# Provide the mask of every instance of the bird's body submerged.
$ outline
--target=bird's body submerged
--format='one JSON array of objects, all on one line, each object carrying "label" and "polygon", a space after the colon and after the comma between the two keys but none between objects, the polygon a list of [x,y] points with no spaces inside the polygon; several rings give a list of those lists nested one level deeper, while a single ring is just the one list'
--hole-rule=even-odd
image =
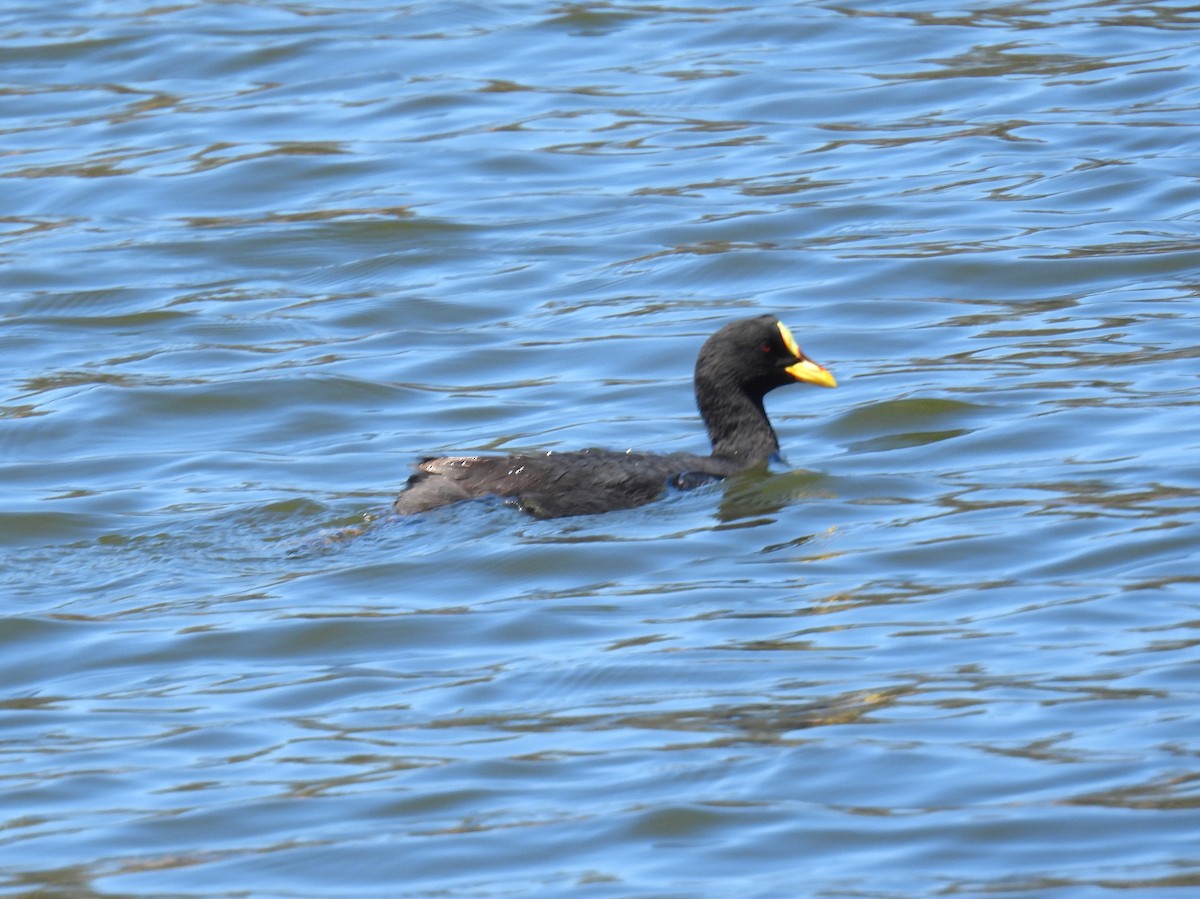
[{"label": "bird's body submerged", "polygon": [[683,453],[669,454],[622,452],[600,449],[507,456],[447,457],[424,459],[393,506],[400,514],[414,514],[454,502],[487,496],[511,498],[522,510],[541,518],[597,513],[642,505],[670,488],[687,489],[735,474],[738,468],[726,460]]},{"label": "bird's body submerged", "polygon": [[705,456],[684,453],[662,454],[591,449],[571,452],[501,456],[434,457],[423,460],[393,505],[398,514],[415,514],[463,500],[492,496],[508,499],[533,516],[547,518],[596,513],[639,506],[654,499],[668,488],[689,489],[766,463],[780,448],[762,404],[765,393],[783,384],[805,381],[825,386],[837,386],[830,373],[803,355],[787,328],[770,315],[730,323],[710,337],[700,351],[695,370],[696,400],[712,441],[713,454]]}]

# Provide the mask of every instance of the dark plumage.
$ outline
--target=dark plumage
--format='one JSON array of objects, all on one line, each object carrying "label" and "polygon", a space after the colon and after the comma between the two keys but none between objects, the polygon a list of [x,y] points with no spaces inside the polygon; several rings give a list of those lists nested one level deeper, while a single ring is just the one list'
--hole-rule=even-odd
[{"label": "dark plumage", "polygon": [[667,487],[689,489],[764,464],[779,452],[779,443],[762,404],[765,394],[777,387],[800,381],[831,387],[837,386],[832,374],[803,355],[788,329],[773,316],[767,315],[730,322],[710,337],[701,348],[695,367],[695,397],[713,448],[709,457],[684,453],[660,454],[590,449],[573,452],[495,456],[430,457],[422,460],[393,505],[398,514],[415,514],[454,502],[493,495],[512,500],[527,513],[544,518],[596,513],[638,506],[653,500]]}]

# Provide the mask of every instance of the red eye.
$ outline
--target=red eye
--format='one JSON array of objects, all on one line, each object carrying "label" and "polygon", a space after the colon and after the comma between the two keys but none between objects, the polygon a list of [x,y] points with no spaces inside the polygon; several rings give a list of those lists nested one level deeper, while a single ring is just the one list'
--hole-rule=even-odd
[{"label": "red eye", "polygon": [[761,350],[764,354],[768,354],[774,351],[772,346],[769,342],[764,342],[761,346]]}]

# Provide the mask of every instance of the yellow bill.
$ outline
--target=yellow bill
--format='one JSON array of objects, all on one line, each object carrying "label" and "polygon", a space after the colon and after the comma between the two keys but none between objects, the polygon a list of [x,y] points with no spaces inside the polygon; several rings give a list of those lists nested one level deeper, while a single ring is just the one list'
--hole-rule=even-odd
[{"label": "yellow bill", "polygon": [[799,360],[784,370],[797,380],[825,387],[836,387],[837,383],[835,378],[827,369],[804,356],[790,331],[782,322],[777,325],[786,348]]}]

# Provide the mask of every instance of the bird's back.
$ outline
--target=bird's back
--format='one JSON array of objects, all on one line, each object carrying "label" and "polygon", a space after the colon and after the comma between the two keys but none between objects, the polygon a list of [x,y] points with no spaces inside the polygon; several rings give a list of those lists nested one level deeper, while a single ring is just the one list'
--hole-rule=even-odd
[{"label": "bird's back", "polygon": [[544,518],[596,513],[635,507],[651,501],[669,487],[687,489],[728,476],[736,467],[719,458],[680,453],[666,455],[592,449],[570,452],[504,456],[437,457],[424,459],[393,506],[398,514],[414,514],[466,499],[495,496],[513,500],[526,512]]}]

